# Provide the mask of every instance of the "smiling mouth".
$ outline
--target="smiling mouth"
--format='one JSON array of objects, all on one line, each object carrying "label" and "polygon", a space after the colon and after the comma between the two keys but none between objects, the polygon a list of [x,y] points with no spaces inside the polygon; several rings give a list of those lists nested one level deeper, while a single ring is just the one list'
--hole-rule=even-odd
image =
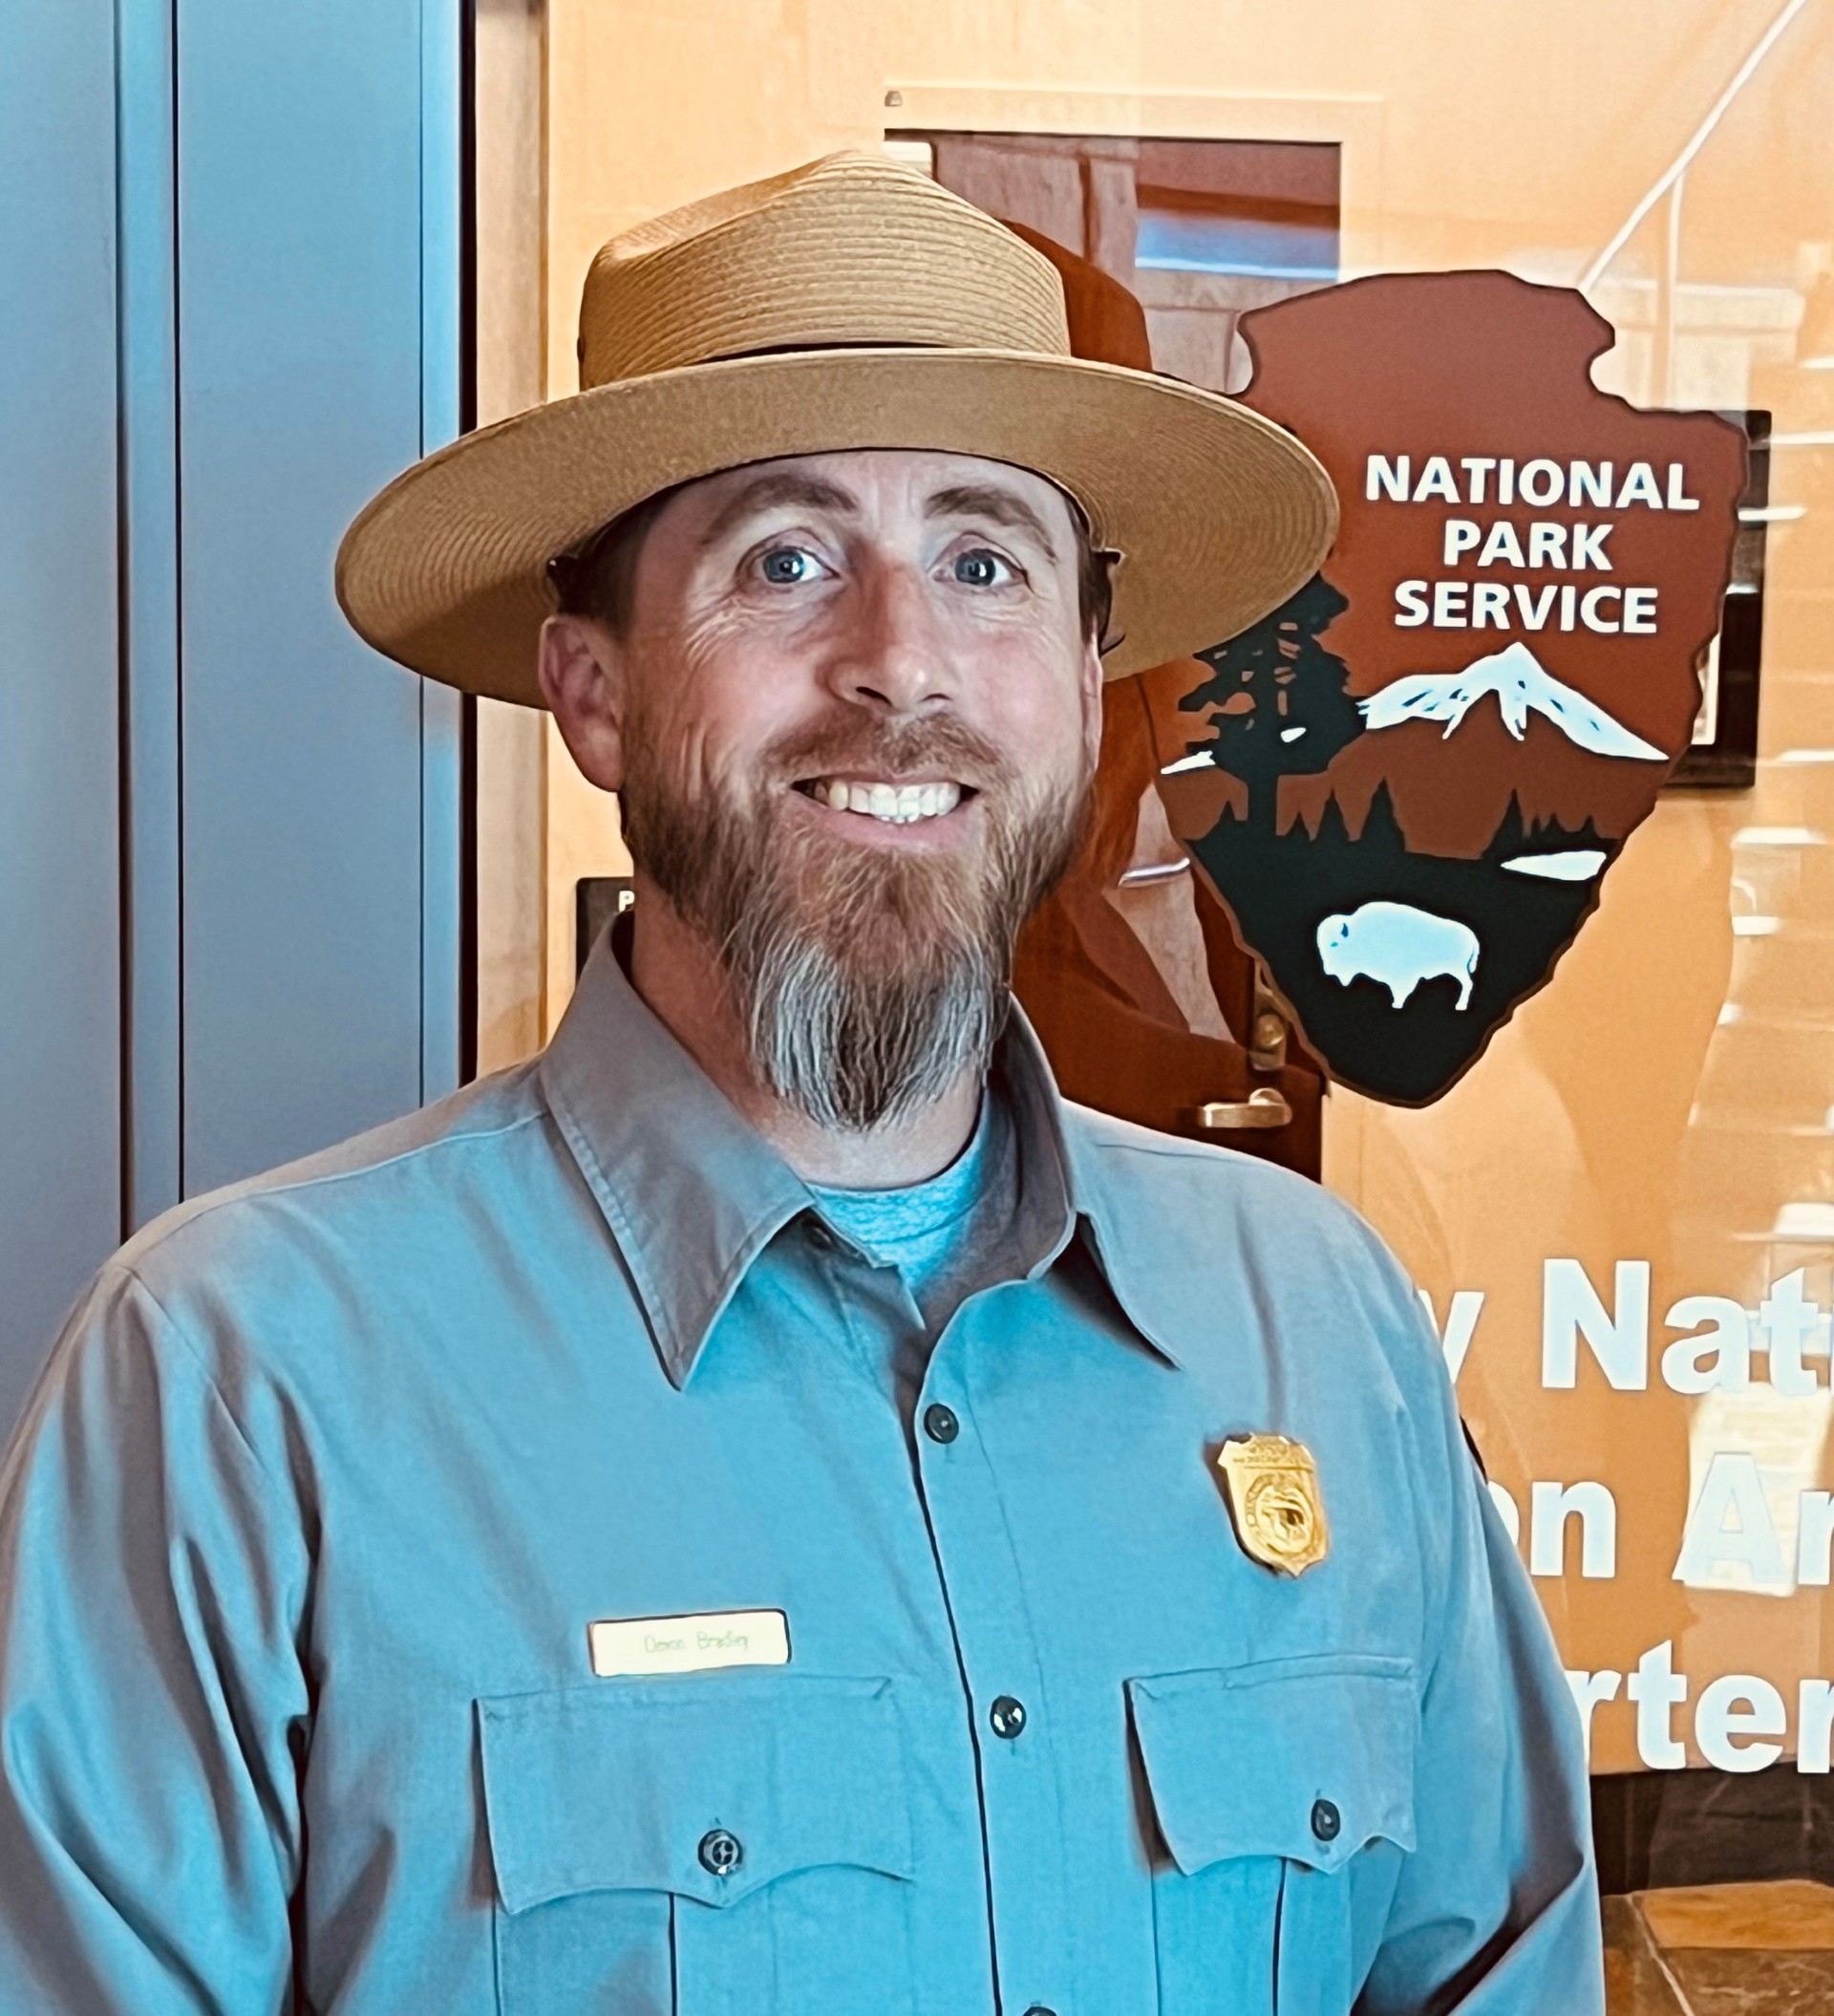
[{"label": "smiling mouth", "polygon": [[800,781],[793,788],[831,810],[867,817],[887,825],[908,825],[944,817],[975,793],[952,779],[897,783],[851,778],[824,777]]}]

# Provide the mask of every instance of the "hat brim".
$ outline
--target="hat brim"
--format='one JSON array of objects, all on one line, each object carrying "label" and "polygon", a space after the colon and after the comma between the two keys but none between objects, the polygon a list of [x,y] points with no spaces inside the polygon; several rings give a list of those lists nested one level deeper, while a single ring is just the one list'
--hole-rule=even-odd
[{"label": "hat brim", "polygon": [[1120,677],[1223,642],[1275,609],[1319,568],[1337,526],[1336,494],[1321,463],[1287,431],[1225,397],[1121,367],[1020,352],[864,348],[780,353],[711,362],[623,380],[538,407],[460,439],[410,468],[369,504],[348,530],[337,556],[336,595],[352,627],[376,649],[417,673],[470,692],[540,707],[535,653],[540,626],[556,605],[545,564],[651,494],[716,471],[784,457],[875,448],[953,452],[1012,463],[1050,478],[1081,504],[1098,544],[1120,551],[1106,677]]}]

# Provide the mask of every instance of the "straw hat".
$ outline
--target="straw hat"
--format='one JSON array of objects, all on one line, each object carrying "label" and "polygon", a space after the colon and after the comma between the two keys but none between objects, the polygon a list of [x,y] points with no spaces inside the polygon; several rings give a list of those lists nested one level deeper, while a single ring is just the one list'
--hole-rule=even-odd
[{"label": "straw hat", "polygon": [[780,457],[870,448],[945,450],[1010,462],[1049,477],[1081,506],[1098,545],[1119,550],[1107,676],[1120,676],[1221,642],[1275,608],[1317,569],[1336,527],[1336,497],[1322,465],[1286,431],[1226,397],[1142,372],[1074,359],[1056,269],[1017,236],[917,170],[874,154],[846,152],[689,205],[608,241],[586,278],[579,336],[582,391],[464,437],[414,465],[372,501],[347,532],[337,559],[337,597],[353,627],[374,647],[420,674],[474,692],[537,705],[537,632],[555,602],[545,565],[655,491],[720,470]]}]

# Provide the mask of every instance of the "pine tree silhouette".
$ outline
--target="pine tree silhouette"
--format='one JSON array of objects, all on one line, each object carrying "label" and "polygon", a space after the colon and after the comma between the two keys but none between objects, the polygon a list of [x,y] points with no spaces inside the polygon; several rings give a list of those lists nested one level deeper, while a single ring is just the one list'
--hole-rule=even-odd
[{"label": "pine tree silhouette", "polygon": [[1482,856],[1483,860],[1499,863],[1523,852],[1528,844],[1529,835],[1518,793],[1512,791],[1504,813]]},{"label": "pine tree silhouette", "polygon": [[1318,641],[1320,633],[1348,605],[1347,599],[1321,575],[1316,575],[1276,611],[1234,638],[1197,654],[1216,675],[1183,698],[1181,708],[1195,713],[1208,708],[1213,736],[1188,746],[1245,783],[1249,794],[1248,825],[1265,832],[1274,828],[1280,777],[1321,772],[1338,752],[1363,731],[1358,708],[1346,692],[1347,666]]},{"label": "pine tree silhouette", "polygon": [[1361,851],[1361,859],[1367,864],[1398,864],[1407,853],[1406,841],[1398,822],[1388,783],[1384,779],[1376,787],[1355,844]]},{"label": "pine tree silhouette", "polygon": [[1494,865],[1525,854],[1598,849],[1614,856],[1617,847],[1600,836],[1589,815],[1578,828],[1567,828],[1557,819],[1530,821],[1525,817],[1518,793],[1512,792],[1505,811],[1481,859]]}]

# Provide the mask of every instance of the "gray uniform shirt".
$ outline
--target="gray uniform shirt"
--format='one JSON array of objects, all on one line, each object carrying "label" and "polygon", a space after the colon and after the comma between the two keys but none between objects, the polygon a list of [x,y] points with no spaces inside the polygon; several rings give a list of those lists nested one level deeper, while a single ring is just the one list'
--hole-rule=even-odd
[{"label": "gray uniform shirt", "polygon": [[[995,1077],[1013,1127],[1019,1265],[960,1302],[927,1353],[909,1437],[886,1388],[888,1353],[923,1318],[898,1277],[838,1241],[800,1183],[645,1010],[603,944],[545,1057],[340,1149],[181,1209],[132,1241],[74,1312],[0,1474],[0,2008],[51,2016],[1589,2016],[1603,2001],[1578,1723],[1533,1596],[1464,1449],[1440,1358],[1409,1286],[1367,1228],[1328,1193],[1259,1162],[1146,1133],[1063,1105],[1021,1019],[1008,1030]],[[1270,1431],[1302,1441],[1315,1458],[1333,1546],[1297,1578],[1269,1572],[1240,1544],[1212,1463],[1224,1439]],[[783,1615],[787,1661],[694,1671],[646,1670],[672,1644],[704,1660],[783,1649],[734,1612]],[[609,1619],[629,1656],[596,1671],[591,1625]]]}]

